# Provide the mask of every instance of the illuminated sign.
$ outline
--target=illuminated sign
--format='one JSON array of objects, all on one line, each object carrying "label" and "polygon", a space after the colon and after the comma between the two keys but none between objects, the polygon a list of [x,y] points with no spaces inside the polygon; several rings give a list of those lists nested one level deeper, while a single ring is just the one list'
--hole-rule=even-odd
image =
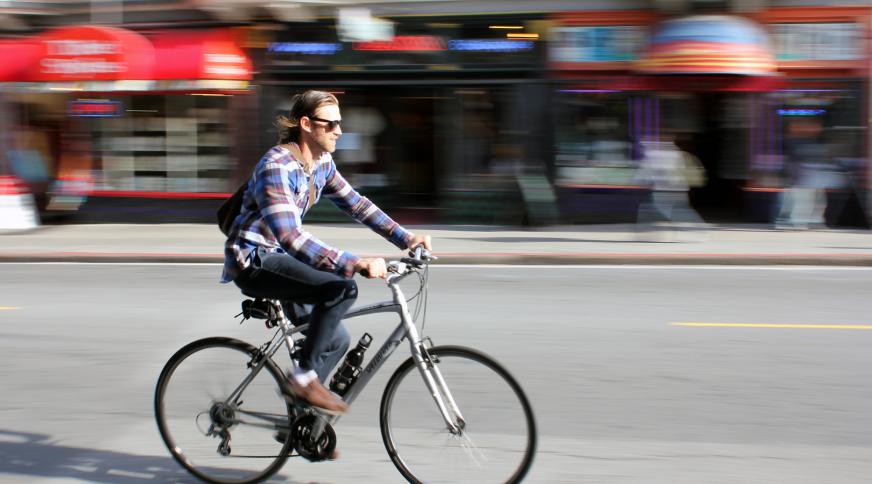
[{"label": "illuminated sign", "polygon": [[532,50],[534,45],[533,41],[525,40],[480,39],[461,39],[457,40],[450,40],[448,43],[448,49],[454,51],[481,52],[515,52]]},{"label": "illuminated sign", "polygon": [[781,116],[813,116],[823,114],[827,111],[824,109],[778,109],[777,113]]},{"label": "illuminated sign", "polygon": [[78,117],[118,117],[123,115],[124,107],[122,103],[118,101],[98,100],[78,100],[69,102],[67,111],[69,116]]},{"label": "illuminated sign", "polygon": [[307,42],[277,42],[270,43],[267,50],[273,53],[291,53],[309,55],[333,55],[342,50],[341,44],[337,43]]},{"label": "illuminated sign", "polygon": [[396,36],[392,40],[380,41],[355,42],[352,44],[354,50],[367,51],[384,51],[407,52],[446,51],[447,49],[445,41],[441,37],[431,36]]}]

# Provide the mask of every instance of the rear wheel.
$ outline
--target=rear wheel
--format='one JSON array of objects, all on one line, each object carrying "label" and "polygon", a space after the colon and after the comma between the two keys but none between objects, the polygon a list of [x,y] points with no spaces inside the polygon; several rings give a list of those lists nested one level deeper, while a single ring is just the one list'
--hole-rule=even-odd
[{"label": "rear wheel", "polygon": [[452,434],[437,407],[412,359],[406,360],[389,380],[382,399],[380,421],[383,440],[391,460],[407,480],[414,483],[462,482],[477,483],[513,483],[522,480],[531,466],[536,446],[536,428],[533,413],[526,395],[511,375],[493,359],[472,349],[449,346],[431,348],[429,352],[460,412],[462,419],[454,416],[460,431]]},{"label": "rear wheel", "polygon": [[281,394],[284,383],[282,372],[272,360],[268,359],[260,370],[236,398],[228,400],[232,393],[251,375],[254,361],[262,357],[256,348],[239,340],[224,338],[206,338],[192,343],[179,350],[166,364],[158,380],[155,399],[155,414],[163,441],[175,459],[193,475],[208,482],[221,483],[249,483],[262,481],[277,472],[285,462],[293,444],[292,439],[282,438],[289,434],[291,407]]}]

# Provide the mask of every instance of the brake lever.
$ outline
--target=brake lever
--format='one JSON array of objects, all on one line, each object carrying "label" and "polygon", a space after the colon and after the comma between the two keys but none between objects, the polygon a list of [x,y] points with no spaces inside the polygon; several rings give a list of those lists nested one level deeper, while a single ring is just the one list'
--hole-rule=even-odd
[{"label": "brake lever", "polygon": [[424,248],[423,245],[417,245],[414,250],[410,250],[409,253],[410,258],[421,261],[431,260],[437,260],[431,253],[431,252]]},{"label": "brake lever", "polygon": [[388,265],[388,272],[400,274],[404,274],[407,268],[407,264],[403,262],[391,261]]}]

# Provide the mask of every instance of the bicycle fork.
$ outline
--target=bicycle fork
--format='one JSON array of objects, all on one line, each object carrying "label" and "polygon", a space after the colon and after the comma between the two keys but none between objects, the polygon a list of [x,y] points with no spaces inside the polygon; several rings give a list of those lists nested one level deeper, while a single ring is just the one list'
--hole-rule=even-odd
[{"label": "bicycle fork", "polygon": [[450,433],[457,436],[462,432],[465,426],[465,421],[436,363],[435,358],[430,355],[424,341],[420,336],[408,310],[407,302],[397,284],[389,284],[393,293],[395,302],[400,306],[402,319],[409,341],[413,357],[428,390],[445,422]]}]

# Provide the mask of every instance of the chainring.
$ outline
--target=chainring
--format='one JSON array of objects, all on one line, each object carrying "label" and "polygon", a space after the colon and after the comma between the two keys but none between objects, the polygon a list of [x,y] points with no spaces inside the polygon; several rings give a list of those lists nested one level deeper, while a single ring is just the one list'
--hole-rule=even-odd
[{"label": "chainring", "polygon": [[291,431],[294,441],[295,448],[299,455],[313,462],[326,460],[331,457],[337,443],[335,431],[329,423],[326,423],[323,431],[319,439],[315,442],[311,437],[313,428],[320,417],[312,414],[307,414],[301,416],[294,421],[291,427]]}]

